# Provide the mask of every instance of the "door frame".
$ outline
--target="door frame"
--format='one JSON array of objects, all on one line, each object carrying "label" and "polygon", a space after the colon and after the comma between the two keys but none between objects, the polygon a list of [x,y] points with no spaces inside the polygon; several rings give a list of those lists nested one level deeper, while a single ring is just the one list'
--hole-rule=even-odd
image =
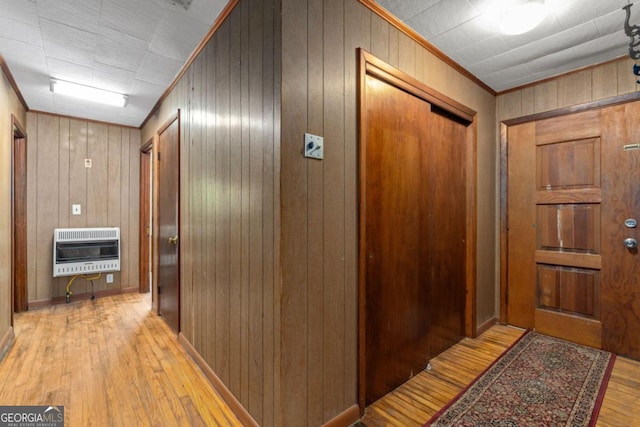
[{"label": "door frame", "polygon": [[[158,271],[160,263],[159,240],[159,188],[159,172],[158,157],[161,150],[160,143],[160,135],[176,121],[178,126],[177,137],[177,165],[181,164],[180,156],[181,138],[181,111],[179,108],[176,113],[170,117],[158,130],[156,134],[157,143],[153,158],[154,182],[153,189],[153,229],[152,233],[153,255],[154,260],[152,273],[153,287],[153,291],[156,298],[156,313],[160,316],[160,295],[158,292]],[[180,235],[181,227],[180,171],[178,171],[177,196],[177,202],[178,206],[177,219],[178,226],[177,269],[178,284],[177,299],[178,317],[177,334],[180,334],[181,316],[181,252],[182,240]]]},{"label": "door frame", "polygon": [[366,258],[364,253],[366,206],[366,196],[363,184],[366,178],[364,159],[366,136],[366,77],[371,76],[411,94],[441,109],[467,124],[466,141],[467,150],[465,167],[466,171],[466,206],[467,210],[466,237],[466,276],[465,321],[464,334],[469,337],[476,337],[476,283],[477,261],[476,247],[477,235],[477,113],[473,110],[439,92],[434,90],[407,74],[391,66],[360,47],[357,51],[358,59],[358,81],[357,90],[358,108],[357,113],[359,166],[358,175],[358,271],[359,275],[358,284],[358,403],[361,415],[365,409],[366,364],[365,322]]},{"label": "door frame", "polygon": [[152,244],[151,240],[153,225],[153,218],[151,204],[153,201],[153,181],[152,177],[153,171],[153,144],[154,138],[152,137],[141,147],[140,154],[140,197],[139,244],[140,248],[139,255],[139,293],[146,293],[150,291],[149,277],[150,271],[153,267]]},{"label": "door frame", "polygon": [[500,233],[500,324],[509,324],[507,315],[508,297],[508,220],[507,214],[508,178],[508,133],[509,127],[524,123],[563,116],[581,112],[623,104],[640,100],[640,91],[628,94],[577,105],[519,117],[501,121],[500,128]]},{"label": "door frame", "polygon": [[[27,237],[26,233],[27,203],[26,185],[27,177],[27,146],[27,134],[25,128],[12,113],[11,118],[11,224],[11,302],[12,306],[11,315],[11,324],[13,324],[13,313],[28,310],[26,259]],[[24,191],[16,192],[16,178],[24,182]],[[23,227],[17,227],[18,218],[25,223]],[[16,156],[17,150],[22,150],[22,155]],[[16,162],[19,157],[20,163]]]}]

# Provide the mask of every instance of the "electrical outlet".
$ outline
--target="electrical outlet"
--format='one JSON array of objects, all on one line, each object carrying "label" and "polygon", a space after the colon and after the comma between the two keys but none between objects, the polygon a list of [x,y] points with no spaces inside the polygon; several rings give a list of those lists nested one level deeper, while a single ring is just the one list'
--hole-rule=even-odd
[{"label": "electrical outlet", "polygon": [[113,274],[107,274],[106,277],[106,283],[113,283],[114,278]]}]

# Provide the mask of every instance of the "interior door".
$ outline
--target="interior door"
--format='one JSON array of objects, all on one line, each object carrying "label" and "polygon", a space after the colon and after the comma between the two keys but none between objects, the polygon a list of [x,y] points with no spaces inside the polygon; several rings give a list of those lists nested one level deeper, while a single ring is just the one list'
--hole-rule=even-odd
[{"label": "interior door", "polygon": [[640,324],[638,317],[640,302],[637,250],[625,247],[625,239],[639,239],[637,227],[625,226],[625,220],[640,217],[640,195],[637,191],[640,160],[640,150],[635,149],[633,118],[640,112],[638,103],[556,117],[512,126],[508,130],[508,270],[507,323],[554,336],[640,358]]},{"label": "interior door", "polygon": [[424,369],[430,358],[460,340],[464,334],[466,195],[464,166],[465,150],[465,126],[438,112],[428,102],[367,74],[364,124],[365,132],[361,146],[361,266],[364,270],[364,383],[365,405],[370,404]]},{"label": "interior door", "polygon": [[12,176],[12,238],[11,242],[12,252],[11,276],[12,282],[13,306],[13,312],[26,311],[28,307],[27,288],[27,275],[26,271],[27,261],[27,182],[26,133],[23,127],[12,116],[13,128],[12,168],[11,172]]},{"label": "interior door", "polygon": [[152,144],[150,140],[141,151],[140,156],[140,211],[139,244],[140,248],[139,263],[140,284],[139,291],[146,294],[150,290],[151,272],[151,241],[152,219],[151,211],[152,188],[151,183],[152,163],[151,159],[152,153]]},{"label": "interior door", "polygon": [[158,145],[158,229],[158,309],[159,313],[176,333],[180,331],[180,296],[179,273],[179,137],[179,115],[173,119],[159,132]]}]

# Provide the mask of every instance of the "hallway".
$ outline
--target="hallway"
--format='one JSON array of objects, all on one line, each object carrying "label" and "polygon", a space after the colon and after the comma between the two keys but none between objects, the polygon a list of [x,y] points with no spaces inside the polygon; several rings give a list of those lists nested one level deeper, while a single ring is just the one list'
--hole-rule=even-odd
[{"label": "hallway", "polygon": [[16,342],[0,364],[0,401],[4,405],[59,405],[65,407],[65,426],[239,426],[240,424],[183,349],[163,320],[150,310],[150,294],[129,293],[114,296],[45,307],[17,314],[14,319]]}]

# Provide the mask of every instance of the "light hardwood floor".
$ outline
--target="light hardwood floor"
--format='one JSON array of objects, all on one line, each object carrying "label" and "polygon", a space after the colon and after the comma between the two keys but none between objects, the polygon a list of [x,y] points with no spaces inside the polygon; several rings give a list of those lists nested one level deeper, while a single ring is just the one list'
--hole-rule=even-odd
[{"label": "light hardwood floor", "polygon": [[241,425],[182,348],[163,320],[150,311],[149,295],[125,294],[26,311],[15,316],[16,342],[0,364],[0,405],[65,405],[65,426],[237,426]]},{"label": "light hardwood floor", "polygon": [[[475,340],[466,338],[431,361],[432,370],[422,372],[400,387],[369,406],[360,422],[368,427],[387,426],[397,426],[402,427],[421,426],[434,414],[470,383],[482,372],[524,332],[520,329],[506,326],[496,325]],[[596,426],[601,427],[610,426],[623,427],[640,426],[640,362],[624,358],[618,357],[615,363]]]}]

